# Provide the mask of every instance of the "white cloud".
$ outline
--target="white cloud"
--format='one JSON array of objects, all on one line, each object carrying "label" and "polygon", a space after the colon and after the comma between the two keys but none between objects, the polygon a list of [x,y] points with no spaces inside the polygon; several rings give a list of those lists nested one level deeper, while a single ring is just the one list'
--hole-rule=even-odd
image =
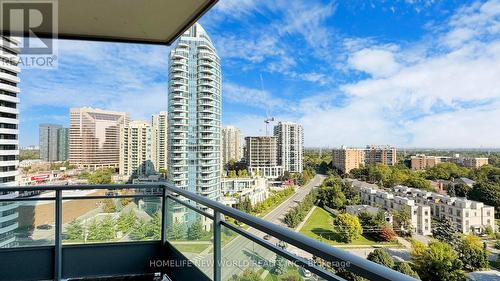
[{"label": "white cloud", "polygon": [[285,105],[285,101],[281,99],[272,97],[270,93],[266,91],[239,86],[235,84],[231,83],[224,83],[223,86],[223,98],[227,101],[234,103],[238,103],[243,104],[250,106],[268,110],[281,108]]},{"label": "white cloud", "polygon": [[376,78],[381,77],[385,77],[389,75],[393,74],[398,71],[399,65],[396,60],[392,51],[380,49],[363,49],[356,52],[349,58],[348,62],[350,66],[357,70],[365,72]]}]

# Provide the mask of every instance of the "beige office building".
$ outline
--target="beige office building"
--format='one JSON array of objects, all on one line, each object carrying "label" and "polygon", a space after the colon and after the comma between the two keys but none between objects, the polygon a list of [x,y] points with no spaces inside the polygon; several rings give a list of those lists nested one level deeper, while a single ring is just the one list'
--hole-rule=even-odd
[{"label": "beige office building", "polygon": [[347,148],[342,146],[341,148],[333,150],[333,160],[332,158],[333,167],[339,170],[343,173],[349,173],[353,169],[361,167],[364,163],[365,157],[365,150],[357,148]]},{"label": "beige office building", "polygon": [[142,121],[132,121],[125,127],[120,129],[120,153],[119,174],[131,177],[135,177],[151,175],[155,172],[154,167],[152,153],[152,143],[153,143],[151,130],[151,126],[149,123]]},{"label": "beige office building", "polygon": [[245,157],[249,171],[253,175],[260,175],[270,179],[274,179],[283,175],[283,168],[278,165],[277,148],[277,138],[269,136],[259,136],[255,137],[245,137],[246,144]]},{"label": "beige office building", "polygon": [[70,114],[69,151],[69,160],[71,164],[79,167],[93,170],[101,168],[118,168],[120,155],[120,129],[128,125],[129,119],[128,113],[111,111],[85,107],[87,108],[71,108]]},{"label": "beige office building", "polygon": [[167,140],[168,140],[167,127],[167,122],[168,116],[167,112],[161,112],[152,116],[152,125],[151,129],[152,141],[152,160],[156,171],[159,172],[167,169],[168,162],[167,157],[167,149],[168,145]]},{"label": "beige office building", "polygon": [[240,161],[242,157],[241,148],[241,137],[240,130],[233,126],[229,126],[222,128],[222,149],[223,165],[227,164],[231,160]]},{"label": "beige office building", "polygon": [[368,145],[365,150],[365,165],[376,164],[381,164],[385,165],[392,166],[397,164],[397,151],[395,147],[388,146],[384,145],[385,146],[380,146]]}]

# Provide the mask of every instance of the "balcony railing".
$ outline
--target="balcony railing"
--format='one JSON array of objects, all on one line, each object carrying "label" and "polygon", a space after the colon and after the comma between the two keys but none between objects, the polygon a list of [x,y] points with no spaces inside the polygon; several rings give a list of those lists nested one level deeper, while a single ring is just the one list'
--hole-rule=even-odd
[{"label": "balcony railing", "polygon": [[[250,269],[263,278],[268,274],[272,274],[269,265],[285,261],[290,271],[317,275],[317,280],[344,280],[314,262],[309,257],[316,257],[329,264],[341,264],[343,269],[372,280],[416,280],[408,276],[300,234],[283,227],[166,183],[156,184],[110,185],[40,186],[32,187],[1,187],[0,191],[16,196],[0,196],[0,205],[17,203],[21,217],[26,218],[26,210],[34,217],[27,220],[36,225],[38,235],[25,243],[21,240],[7,248],[0,249],[0,280],[56,280],[76,278],[95,278],[101,276],[123,276],[165,274],[174,280],[233,280]],[[69,237],[70,226],[75,220],[68,222],[73,213],[70,208],[77,201],[93,207],[101,200],[120,202],[123,215],[127,208],[139,212],[142,217],[150,217],[145,237],[129,234],[106,241],[92,241],[90,230],[96,219],[85,223],[81,242]],[[116,210],[104,215],[95,212],[103,208],[100,204],[98,209],[87,212],[104,221],[107,216],[118,216]],[[35,192],[38,196],[22,197],[23,192]],[[43,212],[45,218],[35,217],[35,211]],[[43,209],[35,209],[40,201]],[[198,227],[198,232],[193,231],[195,223]],[[137,209],[128,208],[137,203]],[[301,252],[300,257],[292,252]]]}]

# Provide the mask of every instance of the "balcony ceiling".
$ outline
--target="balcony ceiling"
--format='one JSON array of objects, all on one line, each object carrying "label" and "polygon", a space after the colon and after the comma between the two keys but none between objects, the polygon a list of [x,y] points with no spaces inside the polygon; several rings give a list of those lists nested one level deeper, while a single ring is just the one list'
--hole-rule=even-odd
[{"label": "balcony ceiling", "polygon": [[[201,16],[215,4],[218,0],[94,0],[59,0],[58,11],[58,38],[65,39],[75,39],[101,41],[131,42],[169,45]],[[41,37],[51,37],[53,32],[49,30],[41,30]],[[19,36],[19,30],[12,30]]]}]

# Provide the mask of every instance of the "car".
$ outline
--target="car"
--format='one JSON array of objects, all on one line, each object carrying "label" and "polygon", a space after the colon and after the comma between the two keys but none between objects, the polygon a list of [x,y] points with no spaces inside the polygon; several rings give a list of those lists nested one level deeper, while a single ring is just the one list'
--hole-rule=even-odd
[{"label": "car", "polygon": [[267,234],[263,236],[263,239],[266,240],[270,240],[271,238],[272,237],[268,234]]}]

